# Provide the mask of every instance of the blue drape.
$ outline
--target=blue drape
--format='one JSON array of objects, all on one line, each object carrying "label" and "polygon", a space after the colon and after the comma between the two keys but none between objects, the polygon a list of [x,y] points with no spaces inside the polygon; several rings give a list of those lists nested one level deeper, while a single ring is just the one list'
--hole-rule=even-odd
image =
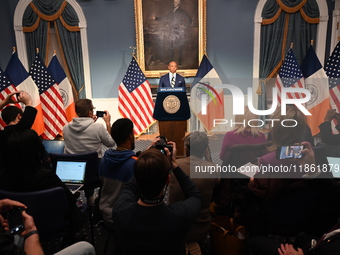
[{"label": "blue drape", "polygon": [[77,92],[76,98],[85,98],[83,60],[80,34],[80,30],[78,26],[79,21],[76,13],[72,6],[63,0],[33,0],[25,11],[23,19],[23,24],[26,40],[27,50],[29,65],[33,63],[35,55],[35,49],[39,48],[41,57],[46,60],[47,45],[49,37],[49,31],[50,27],[54,27],[60,40],[63,55],[66,61],[67,70],[64,70],[70,75],[69,79]]},{"label": "blue drape", "polygon": [[267,108],[266,95],[266,79],[275,77],[288,50],[293,42],[294,52],[297,60],[301,63],[309,47],[312,40],[316,41],[316,35],[319,13],[318,6],[316,0],[268,0],[263,8],[262,15],[263,21],[261,27],[260,65],[259,67],[260,71],[259,72],[260,82],[258,91],[259,97],[259,109],[263,110]]}]

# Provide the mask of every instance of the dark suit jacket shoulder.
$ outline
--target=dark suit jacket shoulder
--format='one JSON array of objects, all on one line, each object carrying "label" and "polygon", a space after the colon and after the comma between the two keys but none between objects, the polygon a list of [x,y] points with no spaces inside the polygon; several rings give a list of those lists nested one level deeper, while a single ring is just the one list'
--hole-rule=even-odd
[{"label": "dark suit jacket shoulder", "polygon": [[[159,84],[159,88],[166,87],[171,87],[170,83],[169,74],[170,73],[164,74],[166,75],[161,76]],[[176,78],[175,87],[181,87],[185,88],[186,86],[185,80],[183,76],[182,76],[177,73],[176,74]]]}]

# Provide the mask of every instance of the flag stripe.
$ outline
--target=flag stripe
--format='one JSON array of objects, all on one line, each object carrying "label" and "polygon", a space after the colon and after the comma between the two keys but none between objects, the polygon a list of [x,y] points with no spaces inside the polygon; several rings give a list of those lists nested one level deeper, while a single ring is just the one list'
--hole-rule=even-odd
[{"label": "flag stripe", "polygon": [[47,68],[44,64],[38,53],[32,66],[30,72],[34,81],[37,85],[39,89],[40,99],[43,113],[45,130],[42,135],[44,139],[54,139],[58,134],[62,132],[63,127],[67,124],[67,120],[65,111],[60,92],[58,86],[50,74]]},{"label": "flag stripe", "polygon": [[121,97],[119,97],[120,101],[120,109],[123,109],[124,114],[125,113],[124,117],[129,118],[134,122],[135,127],[136,131],[140,132],[140,130],[142,130],[143,125],[138,117],[136,113],[138,112],[134,105],[132,97],[128,92],[125,87],[122,83],[119,89],[119,90],[121,94]]},{"label": "flag stripe", "polygon": [[[214,119],[224,119],[224,94],[223,89],[214,88],[214,84],[223,84],[219,77],[216,71],[213,67],[208,58],[204,55],[201,62],[196,74],[191,91],[190,106],[192,111],[197,117],[205,129],[209,132],[214,128]],[[202,114],[202,103],[203,105],[206,103],[206,114]],[[216,97],[218,97],[222,100],[217,100],[217,103],[215,104]],[[202,98],[206,98],[207,102],[202,102]],[[206,97],[202,96],[206,94]]]},{"label": "flag stripe", "polygon": [[[298,65],[297,61],[295,57],[292,49],[290,49],[287,53],[285,57],[284,61],[281,67],[275,83],[275,87],[277,88],[278,92],[277,97],[279,106],[281,105],[282,95],[282,88],[284,87],[297,88],[304,88],[304,84],[303,75],[301,70]],[[300,99],[305,97],[303,93],[299,93],[295,92],[293,93],[289,92],[285,95],[289,99]]]},{"label": "flag stripe", "polygon": [[[7,74],[0,69],[0,89],[1,93],[0,94],[0,98],[2,101],[6,99],[10,93],[17,91],[17,89],[16,88],[10,80]],[[0,128],[3,129],[6,125],[2,118],[0,118]],[[13,104],[17,107],[21,109],[22,108],[19,102],[18,104]],[[1,111],[2,113],[2,108]]]},{"label": "flag stripe", "polygon": [[[329,77],[330,101],[330,102],[332,109],[337,109],[335,110],[339,113],[340,111],[340,105],[339,101],[340,95],[340,78],[339,80],[340,74],[340,67],[339,63],[340,57],[340,41],[339,41],[334,49],[325,66],[325,70],[328,77]],[[332,130],[334,134],[338,134],[339,133],[335,126],[340,123],[336,123],[334,119],[332,122]]]},{"label": "flag stripe", "polygon": [[38,112],[37,112],[34,123],[32,127],[40,136],[44,131],[44,125],[43,116],[38,89],[32,78],[28,73],[22,64],[18,57],[17,52],[14,52],[12,55],[10,60],[6,68],[6,72],[9,76],[15,86],[16,86],[17,90],[22,90],[27,92],[30,96],[32,100],[32,106],[36,108]]},{"label": "flag stripe", "polygon": [[326,74],[314,50],[313,46],[310,46],[304,59],[301,65],[301,69],[305,78],[306,89],[308,89],[311,93],[311,98],[306,104],[306,109],[312,114],[307,116],[307,122],[311,130],[313,136],[318,134],[320,132],[319,125],[324,122],[324,118],[330,106],[330,99],[328,79]]},{"label": "flag stripe", "polygon": [[155,122],[152,116],[154,107],[149,83],[142,72],[134,58],[132,58],[130,64],[121,84],[118,89],[118,109],[121,115],[126,118],[130,118],[134,124],[134,134],[138,136],[148,128],[151,124]]},{"label": "flag stripe", "polygon": [[63,69],[56,55],[55,54],[52,58],[48,67],[48,70],[52,77],[56,82],[58,86],[57,86],[62,97],[63,107],[65,111],[66,115],[68,121],[70,121],[75,117],[77,116],[75,110],[74,99],[73,95],[72,86]]}]

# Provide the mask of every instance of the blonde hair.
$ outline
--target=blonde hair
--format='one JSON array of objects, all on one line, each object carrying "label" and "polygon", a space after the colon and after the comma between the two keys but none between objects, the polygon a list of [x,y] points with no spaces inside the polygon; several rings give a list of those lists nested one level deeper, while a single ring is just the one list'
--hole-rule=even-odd
[{"label": "blonde hair", "polygon": [[235,115],[235,122],[241,124],[236,124],[234,129],[233,129],[235,132],[235,134],[245,134],[245,131],[249,131],[253,136],[259,136],[261,133],[259,127],[257,127],[249,126],[248,122],[253,119],[258,119],[258,116],[254,114],[249,110],[248,106],[245,106],[244,109],[244,115]]},{"label": "blonde hair", "polygon": [[[286,111],[286,115],[281,115],[281,109],[280,107],[274,112],[273,119],[279,119],[279,121],[276,121],[271,129],[272,140],[273,144],[272,148],[276,148],[277,146],[288,145],[301,142],[303,138],[307,128],[306,117],[295,105],[287,105]],[[280,123],[284,120],[284,126]]]}]

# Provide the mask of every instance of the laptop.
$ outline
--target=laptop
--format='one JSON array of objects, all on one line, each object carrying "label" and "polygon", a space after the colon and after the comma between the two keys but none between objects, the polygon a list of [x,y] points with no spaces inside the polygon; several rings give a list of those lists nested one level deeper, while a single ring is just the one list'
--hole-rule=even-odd
[{"label": "laptop", "polygon": [[57,175],[61,180],[69,189],[73,194],[83,187],[84,186],[84,182],[86,165],[86,161],[65,161],[59,160],[61,161],[57,161],[56,169],[56,173]]},{"label": "laptop", "polygon": [[329,168],[334,178],[340,179],[340,158],[338,157],[327,157],[328,165]]}]

